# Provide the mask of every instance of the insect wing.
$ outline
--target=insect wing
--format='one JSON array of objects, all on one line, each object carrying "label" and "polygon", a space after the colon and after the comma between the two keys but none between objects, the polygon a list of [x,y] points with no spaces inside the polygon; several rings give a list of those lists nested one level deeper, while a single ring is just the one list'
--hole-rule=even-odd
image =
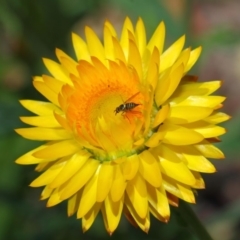
[{"label": "insect wing", "polygon": [[126,100],[125,103],[128,102],[139,94],[141,92],[138,92],[136,93]]}]

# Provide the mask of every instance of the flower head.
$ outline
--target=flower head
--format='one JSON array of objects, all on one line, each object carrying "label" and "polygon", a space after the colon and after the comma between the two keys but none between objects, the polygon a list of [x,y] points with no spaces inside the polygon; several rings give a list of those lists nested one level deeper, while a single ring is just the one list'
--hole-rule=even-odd
[{"label": "flower head", "polygon": [[101,210],[107,232],[112,233],[117,227],[123,212],[128,220],[147,232],[150,226],[150,214],[166,223],[170,216],[169,204],[177,207],[179,198],[191,203],[195,202],[194,189],[204,188],[204,182],[200,173],[213,173],[216,169],[206,158],[222,159],[225,155],[212,144],[219,141],[218,137],[225,133],[225,128],[216,125],[230,118],[219,110],[225,97],[210,95],[221,86],[221,81],[197,82],[198,78],[187,74],[197,60],[201,51],[201,47],[194,49],[189,48],[183,49],[185,40],[184,35],[163,52],[165,29],[164,23],[160,23],[149,42],[147,42],[143,21],[139,18],[135,28],[127,17],[123,26],[121,37],[119,39],[113,26],[107,21],[104,26],[104,38],[102,43],[91,28],[85,27],[86,42],[76,34],[72,35],[73,45],[77,59],[72,58],[57,48],[56,53],[59,63],[46,59],[42,60],[52,76],[45,75],[34,78],[33,85],[48,101],[21,100],[21,104],[37,116],[21,117],[22,121],[34,127],[17,129],[17,133],[28,139],[47,141],[44,144],[20,157],[16,162],[20,164],[38,164],[36,170],[43,173],[31,183],[32,187],[45,186],[40,199],[48,199],[47,206],[53,206],[65,200],[68,200],[68,216],[75,214],[82,219],[83,231],[88,230]]}]

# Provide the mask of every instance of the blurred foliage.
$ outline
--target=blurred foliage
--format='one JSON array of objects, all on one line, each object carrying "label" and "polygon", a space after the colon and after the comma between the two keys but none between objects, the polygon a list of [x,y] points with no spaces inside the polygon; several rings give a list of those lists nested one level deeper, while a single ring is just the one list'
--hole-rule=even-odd
[{"label": "blurred foliage", "polygon": [[[25,140],[15,134],[13,129],[23,126],[18,117],[30,114],[19,105],[19,99],[44,99],[33,88],[31,82],[32,76],[45,73],[41,57],[55,58],[53,50],[57,47],[67,52],[72,52],[70,40],[70,31],[77,30],[81,23],[94,24],[93,19],[108,19],[114,23],[118,23],[128,15],[135,21],[140,15],[146,24],[147,34],[150,35],[160,21],[164,20],[167,30],[167,45],[182,35],[187,33],[187,44],[194,46],[202,45],[206,48],[203,59],[207,59],[209,51],[213,48],[233,47],[240,43],[240,32],[227,26],[223,28],[220,26],[212,31],[203,32],[198,35],[192,28],[191,24],[198,9],[194,7],[194,1],[183,0],[178,2],[177,15],[174,6],[174,1],[148,0],[50,0],[0,0],[0,11],[0,128],[0,147],[1,151],[0,164],[0,239],[26,240],[39,239],[50,239],[54,240],[71,239],[109,239],[100,215],[91,229],[86,233],[82,233],[80,221],[66,216],[66,203],[49,209],[45,207],[46,202],[39,201],[41,189],[31,189],[27,186],[38,175],[33,171],[35,167],[31,166],[20,167],[14,163],[17,158],[40,143]],[[173,209],[170,224],[164,224],[152,219],[150,231],[148,235],[132,226],[123,218],[118,229],[110,239],[144,239],[153,240],[196,239],[193,232],[189,230],[188,226],[179,224],[179,215],[176,209]],[[229,159],[239,160],[240,124],[240,114],[234,111],[234,119],[225,125],[230,132],[223,137],[224,141],[220,145],[227,154],[228,161],[224,166],[233,164],[238,161],[229,161]],[[235,232],[221,239],[238,239],[239,229],[239,198],[236,201],[225,208],[212,213],[211,217],[205,218],[205,223],[212,234],[211,227],[227,218]],[[201,198],[208,205],[208,198]],[[201,71],[194,68],[194,73]],[[199,211],[198,205],[194,210]]]}]

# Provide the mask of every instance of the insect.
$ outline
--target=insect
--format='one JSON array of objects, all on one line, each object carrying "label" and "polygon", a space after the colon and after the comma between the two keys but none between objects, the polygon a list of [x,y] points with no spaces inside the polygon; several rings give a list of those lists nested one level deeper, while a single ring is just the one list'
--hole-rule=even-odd
[{"label": "insect", "polygon": [[129,111],[142,104],[140,104],[132,102],[128,102],[132,99],[140,93],[141,92],[138,92],[132,96],[128,99],[122,104],[119,106],[114,110],[115,114],[115,115],[120,112],[122,112],[122,114]]}]

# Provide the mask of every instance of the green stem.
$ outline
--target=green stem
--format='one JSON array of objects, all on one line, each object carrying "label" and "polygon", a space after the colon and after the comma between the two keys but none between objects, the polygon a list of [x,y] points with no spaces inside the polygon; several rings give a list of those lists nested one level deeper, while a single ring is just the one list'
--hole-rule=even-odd
[{"label": "green stem", "polygon": [[191,228],[195,233],[199,240],[213,240],[212,238],[207,231],[192,209],[189,204],[183,201],[181,201],[178,209],[181,216],[185,221]]}]

